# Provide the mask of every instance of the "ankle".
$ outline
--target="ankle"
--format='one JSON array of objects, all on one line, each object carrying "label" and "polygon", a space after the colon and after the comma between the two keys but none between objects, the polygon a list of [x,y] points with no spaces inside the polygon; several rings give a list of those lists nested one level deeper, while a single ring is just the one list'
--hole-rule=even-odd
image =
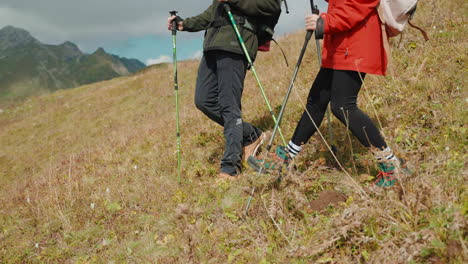
[{"label": "ankle", "polygon": [[398,162],[398,158],[395,155],[393,151],[390,147],[386,147],[388,148],[382,149],[372,148],[371,151],[375,158],[379,163]]},{"label": "ankle", "polygon": [[291,140],[288,144],[286,148],[287,152],[288,152],[289,158],[293,159],[302,151],[302,147],[297,145]]}]

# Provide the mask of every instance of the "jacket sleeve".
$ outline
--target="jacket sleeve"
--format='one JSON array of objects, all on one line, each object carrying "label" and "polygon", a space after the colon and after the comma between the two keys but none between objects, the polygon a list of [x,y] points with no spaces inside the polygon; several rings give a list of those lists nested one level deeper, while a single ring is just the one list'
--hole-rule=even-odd
[{"label": "jacket sleeve", "polygon": [[364,21],[368,16],[375,12],[380,0],[346,0],[342,3],[328,10],[328,13],[324,13],[319,16],[324,20],[324,34],[343,32],[348,31],[352,29],[360,23]]},{"label": "jacket sleeve", "polygon": [[229,0],[229,4],[239,10],[245,15],[250,16],[267,16],[276,15],[281,12],[281,0]]},{"label": "jacket sleeve", "polygon": [[210,5],[202,14],[192,17],[187,18],[183,20],[183,31],[194,32],[205,30],[207,29],[211,21],[213,10],[213,5]]}]

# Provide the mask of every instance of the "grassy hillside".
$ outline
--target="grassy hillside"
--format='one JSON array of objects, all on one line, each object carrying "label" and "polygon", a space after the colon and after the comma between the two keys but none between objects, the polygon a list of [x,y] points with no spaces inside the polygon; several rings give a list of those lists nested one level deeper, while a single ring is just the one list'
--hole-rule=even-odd
[{"label": "grassy hillside", "polygon": [[[177,184],[175,146],[175,112],[171,65],[153,66],[135,75],[32,98],[21,104],[9,104],[0,114],[0,263],[463,263],[468,261],[467,228],[468,197],[466,192],[467,130],[467,55],[466,24],[467,2],[461,0],[421,1],[415,22],[428,30],[432,40],[425,44],[418,32],[409,29],[402,39],[393,43],[393,65],[396,75],[387,77],[368,76],[359,105],[380,123],[388,143],[408,160],[415,175],[402,184],[404,192],[389,191],[378,195],[364,191],[377,171],[373,159],[337,120],[333,120],[339,161],[335,161],[319,136],[314,136],[296,163],[297,171],[290,172],[279,189],[270,188],[269,178],[246,169],[239,183],[219,182],[216,177],[223,148],[222,129],[205,118],[192,104],[198,61],[181,62],[179,68],[183,162],[183,184]],[[286,67],[278,50],[259,55],[257,69],[273,105],[279,108],[293,69]],[[314,44],[311,42],[282,127],[287,139],[291,136],[303,108],[310,84],[318,70]],[[249,72],[244,93],[243,108],[245,118],[264,129],[272,129],[272,123],[254,80]],[[291,61],[296,60],[305,34],[299,32],[283,37],[280,42]],[[317,199],[331,190],[341,192],[347,197],[345,202],[330,206],[318,210]],[[258,187],[249,218],[241,218],[251,185]]]}]

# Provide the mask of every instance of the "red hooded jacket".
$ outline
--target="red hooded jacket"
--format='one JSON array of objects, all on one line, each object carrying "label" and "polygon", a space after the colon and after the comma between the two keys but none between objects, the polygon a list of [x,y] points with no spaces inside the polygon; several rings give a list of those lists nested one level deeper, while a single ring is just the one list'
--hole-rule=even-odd
[{"label": "red hooded jacket", "polygon": [[387,67],[387,59],[383,45],[381,23],[377,11],[377,6],[381,0],[328,0],[329,4],[327,13],[319,14],[324,22],[324,35],[322,67],[340,70],[349,70],[380,75],[385,75]]}]

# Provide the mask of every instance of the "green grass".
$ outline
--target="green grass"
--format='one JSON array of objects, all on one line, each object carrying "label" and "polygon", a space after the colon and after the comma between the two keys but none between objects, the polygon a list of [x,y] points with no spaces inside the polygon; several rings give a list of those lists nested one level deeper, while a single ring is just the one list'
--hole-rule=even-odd
[{"label": "green grass", "polygon": [[[0,263],[368,263],[463,263],[467,261],[466,220],[468,201],[466,190],[467,130],[466,93],[466,27],[463,16],[467,4],[463,1],[422,1],[415,20],[431,34],[431,41],[425,44],[416,31],[409,30],[398,46],[397,40],[392,47],[396,77],[368,76],[360,100],[360,107],[381,123],[386,139],[399,155],[406,158],[414,172],[414,177],[403,183],[404,194],[392,191],[379,195],[362,195],[361,189],[371,184],[377,167],[371,156],[353,137],[350,143],[345,127],[333,119],[339,161],[351,176],[341,170],[318,136],[313,137],[296,163],[298,170],[288,175],[278,190],[269,188],[270,178],[246,170],[238,183],[216,182],[224,141],[221,128],[204,117],[193,105],[194,87],[198,63],[190,61],[179,64],[181,108],[183,183],[177,185],[176,166],[174,96],[171,65],[162,65],[148,68],[135,75],[32,98],[4,106],[0,118]],[[274,48],[272,52],[260,54],[256,65],[274,107],[281,105],[293,69],[286,67],[278,50]],[[286,138],[290,137],[302,112],[310,84],[317,71],[315,50],[311,42],[282,126]],[[250,74],[246,81],[243,104],[245,119],[266,129],[273,127],[254,80]],[[319,213],[309,210],[308,203],[324,190],[337,190],[349,196],[346,202]],[[297,58],[303,39],[303,32],[287,36],[280,41],[290,58]],[[241,218],[251,185],[258,186],[248,219]],[[436,7],[443,19],[432,22],[432,11]],[[359,184],[353,186],[350,177]]]}]

